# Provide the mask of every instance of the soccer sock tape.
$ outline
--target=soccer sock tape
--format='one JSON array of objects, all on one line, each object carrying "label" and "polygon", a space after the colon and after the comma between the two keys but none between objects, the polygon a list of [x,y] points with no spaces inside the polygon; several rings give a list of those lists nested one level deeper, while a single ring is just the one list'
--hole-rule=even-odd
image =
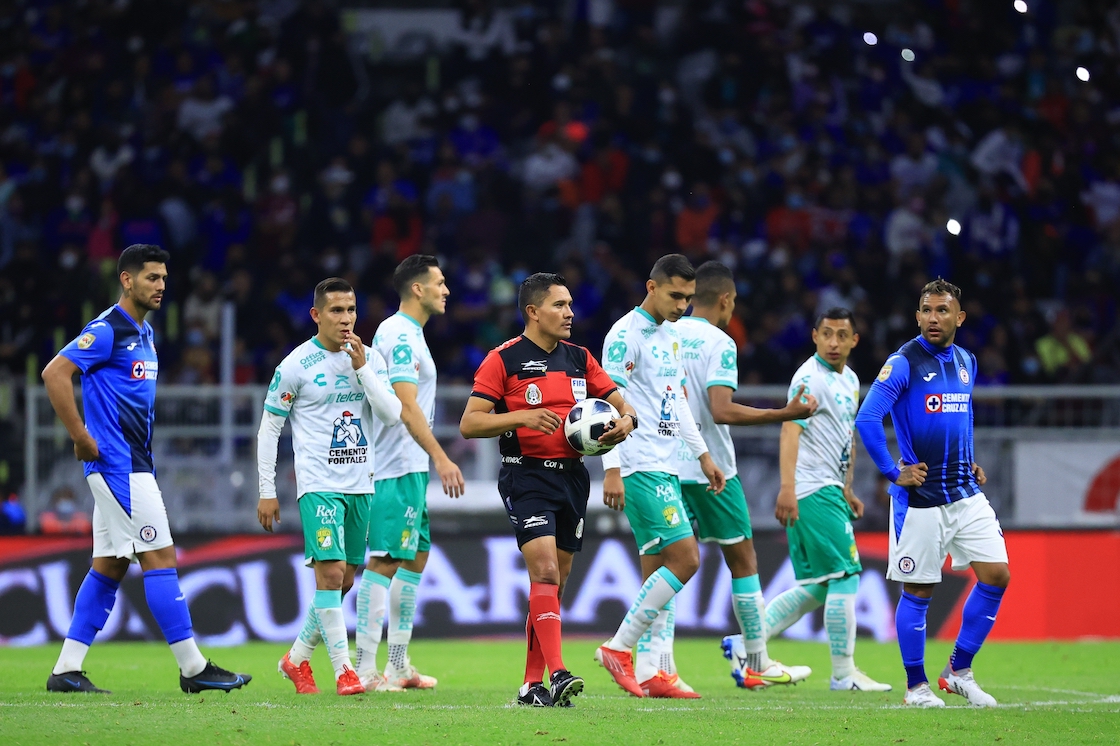
[{"label": "soccer sock tape", "polygon": [[973,658],[980,649],[994,625],[1005,589],[983,583],[977,582],[967,598],[962,611],[962,623],[951,658],[951,667],[955,672],[971,667]]}]

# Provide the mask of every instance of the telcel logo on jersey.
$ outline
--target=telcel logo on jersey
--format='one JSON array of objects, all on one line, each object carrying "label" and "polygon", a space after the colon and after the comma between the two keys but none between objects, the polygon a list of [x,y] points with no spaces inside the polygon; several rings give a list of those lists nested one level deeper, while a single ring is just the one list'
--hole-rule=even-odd
[{"label": "telcel logo on jersey", "polygon": [[328,459],[328,464],[350,464],[365,463],[368,458],[368,442],[362,429],[360,418],[355,418],[351,412],[345,410],[341,417],[335,418]]},{"label": "telcel logo on jersey", "polygon": [[925,412],[930,413],[965,413],[969,412],[970,393],[928,394],[925,399]]},{"label": "telcel logo on jersey", "polygon": [[133,361],[131,368],[131,378],[134,380],[157,380],[158,376],[158,361]]}]

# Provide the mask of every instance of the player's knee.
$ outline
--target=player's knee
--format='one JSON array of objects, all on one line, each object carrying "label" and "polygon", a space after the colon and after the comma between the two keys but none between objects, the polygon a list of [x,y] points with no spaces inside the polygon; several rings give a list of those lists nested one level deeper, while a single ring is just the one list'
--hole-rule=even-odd
[{"label": "player's knee", "polygon": [[529,568],[531,582],[555,585],[560,586],[560,574],[558,565],[555,561],[545,560],[541,560],[532,564]]},{"label": "player's knee", "polygon": [[345,580],[345,572],[340,563],[316,563],[316,577],[317,585],[320,590],[333,590],[342,588]]},{"label": "player's knee", "polygon": [[683,584],[699,570],[700,562],[698,547],[695,542],[680,542],[672,552],[664,558],[665,564]]},{"label": "player's knee", "polygon": [[984,580],[986,584],[1005,589],[1009,586],[1011,576],[1008,565],[1000,565],[991,569],[987,574],[988,578]]}]

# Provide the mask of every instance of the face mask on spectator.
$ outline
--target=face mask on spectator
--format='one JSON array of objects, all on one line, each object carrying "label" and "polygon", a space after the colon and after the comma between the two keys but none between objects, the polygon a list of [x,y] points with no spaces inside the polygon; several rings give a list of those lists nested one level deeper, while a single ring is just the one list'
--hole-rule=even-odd
[{"label": "face mask on spectator", "polygon": [[73,214],[80,213],[84,208],[85,205],[84,200],[80,195],[72,195],[67,198],[65,203],[67,211]]},{"label": "face mask on spectator", "polygon": [[76,251],[70,250],[66,250],[61,253],[59,257],[59,265],[65,270],[72,270],[79,264],[79,257]]},{"label": "face mask on spectator", "polygon": [[682,183],[682,178],[679,172],[673,170],[669,170],[664,173],[662,177],[662,184],[666,189],[673,190],[679,189]]},{"label": "face mask on spectator", "polygon": [[273,193],[279,194],[283,194],[288,192],[290,184],[287,176],[277,176],[272,179],[270,187]]}]

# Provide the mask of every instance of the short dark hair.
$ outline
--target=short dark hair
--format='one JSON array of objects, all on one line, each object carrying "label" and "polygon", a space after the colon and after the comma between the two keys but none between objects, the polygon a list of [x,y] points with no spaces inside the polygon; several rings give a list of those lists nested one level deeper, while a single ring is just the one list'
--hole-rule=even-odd
[{"label": "short dark hair", "polygon": [[117,267],[118,276],[123,272],[134,274],[143,269],[145,263],[153,262],[166,264],[170,258],[170,254],[156,245],[148,244],[133,244],[123,250],[118,260]]},{"label": "short dark hair", "polygon": [[696,271],[686,257],[681,254],[669,254],[663,256],[656,261],[650,273],[650,278],[660,285],[677,276],[687,281],[696,280]]},{"label": "short dark hair", "polygon": [[314,292],[314,307],[320,309],[325,305],[327,294],[334,292],[349,293],[355,292],[352,285],[343,278],[335,277],[331,277],[320,281],[316,286]]},{"label": "short dark hair", "polygon": [[423,254],[414,254],[404,259],[396,268],[392,277],[393,287],[401,298],[405,298],[412,283],[422,276],[426,276],[430,269],[439,267],[438,259],[434,256]]},{"label": "short dark hair", "polygon": [[814,324],[814,330],[818,330],[825,319],[834,320],[848,320],[854,333],[856,333],[856,327],[854,315],[850,309],[842,307],[832,307],[818,315]]},{"label": "short dark hair", "polygon": [[734,287],[734,277],[732,272],[726,265],[714,260],[710,260],[700,265],[695,271],[696,288],[693,298],[693,305],[706,306],[712,306],[718,301],[719,297]]},{"label": "short dark hair", "polygon": [[562,275],[554,273],[538,272],[525,279],[520,287],[518,297],[518,304],[524,320],[528,322],[527,309],[529,305],[538,306],[547,295],[551,287],[558,285],[567,287],[566,279]]},{"label": "short dark hair", "polygon": [[919,296],[919,305],[922,298],[928,295],[950,295],[960,303],[961,302],[962,292],[959,287],[940,277],[924,285]]}]

